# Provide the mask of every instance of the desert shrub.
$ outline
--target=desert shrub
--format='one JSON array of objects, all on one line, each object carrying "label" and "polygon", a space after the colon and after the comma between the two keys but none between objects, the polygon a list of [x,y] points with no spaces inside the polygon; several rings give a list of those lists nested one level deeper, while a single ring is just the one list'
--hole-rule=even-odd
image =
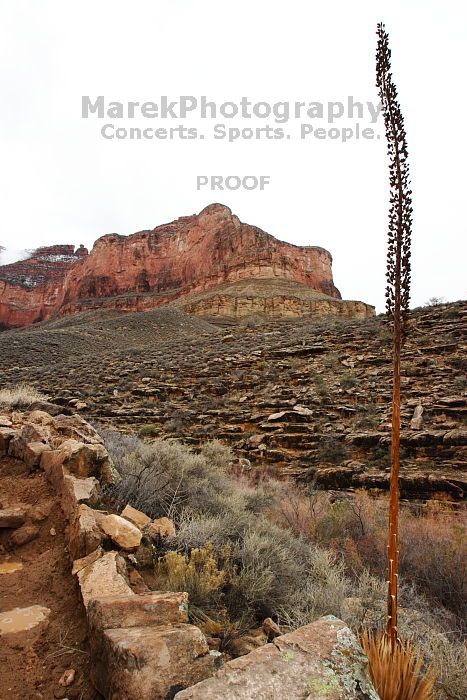
[{"label": "desert shrub", "polygon": [[467,609],[467,580],[465,576],[465,563],[467,559],[467,543],[465,521],[461,513],[451,515],[436,512],[417,517],[406,511],[402,513],[400,528],[400,569],[405,578],[415,583],[418,589],[424,591],[426,595],[454,612],[465,620]]},{"label": "desert shrub", "polygon": [[238,529],[236,520],[219,515],[215,516],[204,516],[199,514],[195,514],[185,511],[181,515],[178,525],[176,538],[178,547],[187,554],[191,549],[203,547],[210,543],[216,549],[221,547],[227,543],[230,539],[235,539],[241,536]]},{"label": "desert shrub", "polygon": [[353,388],[357,385],[358,381],[357,377],[354,374],[350,373],[345,373],[340,379],[340,385],[345,389],[349,389]]},{"label": "desert shrub", "polygon": [[98,431],[103,439],[107,449],[113,460],[116,465],[123,463],[126,455],[134,452],[142,445],[141,441],[134,435],[106,429],[98,424],[91,421],[91,423]]},{"label": "desert shrub", "polygon": [[456,307],[451,307],[447,309],[446,308],[445,315],[447,318],[457,318],[461,316],[460,308]]},{"label": "desert shrub", "polygon": [[235,614],[235,609],[242,608],[256,611],[260,617],[272,615],[282,606],[286,605],[302,586],[306,573],[306,563],[310,556],[310,546],[304,541],[294,537],[289,533],[260,518],[245,531],[242,539],[239,543],[233,570],[230,581],[231,587],[228,606]]},{"label": "desert shrub", "polygon": [[305,574],[301,587],[292,593],[286,605],[282,606],[279,611],[279,618],[282,624],[292,628],[296,628],[308,624],[323,615],[333,614],[337,617],[342,617],[342,610],[345,599],[349,591],[350,583],[345,574],[345,568],[343,562],[330,551],[319,548],[313,548],[307,561]]},{"label": "desert shrub", "polygon": [[310,378],[312,378],[317,394],[322,398],[320,399],[325,399],[329,394],[329,389],[322,375],[320,374],[315,374]]},{"label": "desert shrub", "polygon": [[375,405],[373,404],[369,404],[365,405],[360,405],[356,407],[357,411],[355,415],[354,428],[358,430],[375,429],[381,422],[381,418]]},{"label": "desert shrub", "polygon": [[356,539],[362,535],[362,526],[353,503],[349,500],[339,500],[329,504],[327,511],[322,516],[317,525],[316,533],[319,541],[328,545],[334,542],[342,542],[349,537]]},{"label": "desert shrub", "polygon": [[27,408],[34,403],[40,401],[49,401],[50,397],[40,392],[34,387],[28,384],[22,383],[9,388],[0,389],[0,406],[5,408],[16,409]]},{"label": "desert shrub", "polygon": [[142,438],[147,437],[156,437],[159,431],[157,426],[154,424],[144,424],[139,428],[138,432],[138,436]]},{"label": "desert shrub", "polygon": [[[322,547],[328,548],[341,556],[346,566],[347,574],[355,581],[354,585],[360,586],[359,577],[365,575],[365,571],[383,581],[386,576],[387,510],[387,498],[374,498],[363,492],[358,493],[352,498],[331,502],[327,493],[302,490],[294,484],[282,484],[282,491],[270,505],[266,512],[271,520]],[[420,513],[402,505],[400,527],[400,571],[406,587],[401,593],[404,606],[412,607],[409,592],[413,591],[412,598],[426,597],[430,602],[427,608],[435,606],[453,614],[458,619],[450,621],[451,628],[463,624],[467,602],[467,586],[464,573],[467,554],[467,539],[465,535],[465,514],[458,512],[440,511],[430,506]]]},{"label": "desert shrub", "polygon": [[[175,543],[178,550],[186,557],[193,548],[211,547],[219,569],[225,572],[225,578],[222,588],[222,603],[232,621],[241,620],[244,626],[247,620],[251,624],[268,616],[280,616],[284,619],[297,620],[306,617],[315,619],[321,614],[338,614],[347,584],[342,563],[330,552],[326,552],[268,520],[264,516],[245,513],[239,519],[231,512],[226,516],[209,516],[184,512],[181,517]],[[208,609],[211,601],[207,599],[204,604]],[[198,605],[202,606],[204,601],[198,600]]]},{"label": "desert shrub", "polygon": [[454,378],[452,383],[454,388],[459,391],[464,391],[467,387],[467,376],[465,375],[461,375]]},{"label": "desert shrub", "polygon": [[337,439],[330,437],[325,437],[320,442],[318,448],[317,458],[319,462],[334,464],[338,464],[348,457],[348,449],[346,445]]},{"label": "desert shrub", "polygon": [[455,639],[451,641],[445,634],[437,632],[431,628],[427,628],[419,644],[428,659],[431,663],[436,674],[435,697],[441,700],[463,700],[467,695],[467,651],[464,643]]},{"label": "desert shrub", "polygon": [[269,501],[268,513],[272,520],[282,527],[289,528],[296,536],[303,536],[315,540],[318,523],[329,508],[329,494],[316,488],[314,483],[301,486],[291,482],[280,483],[280,489],[276,491],[275,498]]},{"label": "desert shrub", "polygon": [[225,445],[219,440],[213,439],[203,444],[200,449],[200,454],[210,463],[219,470],[226,471],[234,459],[232,450],[229,446]]},{"label": "desert shrub", "polygon": [[109,453],[121,478],[120,482],[108,489],[107,495],[121,505],[128,503],[146,513],[151,517],[158,517],[164,515],[177,518],[184,509],[218,515],[224,511],[229,499],[241,501],[241,496],[236,496],[233,485],[220,467],[220,450],[218,446],[212,449],[217,453],[217,462],[210,461],[205,455],[210,448],[206,447],[203,453],[198,454],[188,447],[174,440],[166,440],[156,439],[152,444],[131,440],[109,439],[107,432],[104,436]]}]

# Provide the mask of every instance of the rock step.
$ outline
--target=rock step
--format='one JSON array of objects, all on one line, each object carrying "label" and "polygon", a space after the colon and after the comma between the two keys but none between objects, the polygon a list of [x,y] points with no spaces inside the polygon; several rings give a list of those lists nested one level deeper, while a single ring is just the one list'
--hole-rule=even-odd
[{"label": "rock step", "polygon": [[174,700],[250,700],[254,698],[268,700],[302,700],[306,698],[342,698],[346,700],[379,700],[367,672],[367,661],[353,633],[345,624],[336,618],[328,616],[288,634],[278,637],[272,642],[227,663],[212,677],[176,694]]}]

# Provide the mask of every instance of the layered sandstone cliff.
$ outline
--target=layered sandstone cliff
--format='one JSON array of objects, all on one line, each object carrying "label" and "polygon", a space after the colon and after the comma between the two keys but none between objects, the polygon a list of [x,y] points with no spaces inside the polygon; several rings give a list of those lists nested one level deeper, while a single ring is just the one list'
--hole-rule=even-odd
[{"label": "layered sandstone cliff", "polygon": [[[55,316],[101,307],[125,310],[145,310],[185,297],[205,293],[221,286],[246,280],[271,280],[292,282],[306,290],[318,293],[331,303],[342,298],[333,283],[331,254],[322,248],[310,246],[301,247],[280,241],[256,227],[242,223],[226,206],[214,204],[207,207],[198,215],[180,218],[174,222],[128,236],[109,234],[98,239],[89,255],[85,249],[74,252],[73,246],[60,246],[60,251],[54,253],[52,249],[39,249],[30,260],[0,267],[0,323],[4,327],[23,326]],[[293,316],[312,312],[312,306],[295,302]],[[281,300],[276,300],[274,315],[280,316]],[[258,308],[268,314],[268,303],[259,302]],[[195,304],[192,313],[203,313],[203,307]],[[372,307],[368,307],[368,314],[373,313]],[[248,304],[243,307],[246,315]]]}]

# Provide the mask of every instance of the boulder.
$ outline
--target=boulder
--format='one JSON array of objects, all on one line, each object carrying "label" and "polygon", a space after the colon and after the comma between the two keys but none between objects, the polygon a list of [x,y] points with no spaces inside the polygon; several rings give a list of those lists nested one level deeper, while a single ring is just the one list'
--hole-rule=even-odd
[{"label": "boulder", "polygon": [[205,637],[197,627],[186,624],[178,624],[149,627],[138,627],[104,630],[101,655],[92,659],[91,679],[97,690],[105,697],[114,700],[165,700],[172,697],[176,691],[208,678],[214,672],[214,660],[210,653]]},{"label": "boulder", "polygon": [[64,464],[71,473],[81,477],[100,476],[102,463],[108,459],[108,454],[104,447],[99,444],[86,444],[71,438],[61,443],[59,451],[65,454]]},{"label": "boulder", "polygon": [[76,560],[73,563],[72,571],[72,575],[76,575],[80,571],[93,563],[104,555],[104,551],[100,546],[98,548],[86,556]]},{"label": "boulder", "polygon": [[45,426],[50,426],[53,422],[53,417],[48,413],[42,410],[34,410],[29,413],[28,419],[31,423],[40,425]]},{"label": "boulder", "polygon": [[353,633],[343,622],[332,616],[328,616],[288,634],[278,637],[274,641],[224,665],[213,677],[176,694],[174,700],[252,700],[305,700],[324,698],[331,700],[378,700],[378,696],[373,687],[367,672],[367,660]]},{"label": "boulder", "polygon": [[12,436],[9,442],[8,449],[8,455],[19,460],[23,461],[24,454],[26,449],[27,445],[26,441],[16,432],[14,436]]},{"label": "boulder", "polygon": [[92,476],[96,476],[103,485],[114,483],[120,478],[112,464],[106,449],[100,444],[86,444],[70,438],[54,448],[48,457],[41,461],[41,468],[45,471],[47,476],[56,489],[60,489],[61,482],[65,473],[71,472],[77,476],[85,478]]},{"label": "boulder", "polygon": [[119,595],[129,596],[135,595],[129,586],[126,580],[126,567],[125,562],[121,556],[116,552],[112,551],[105,554],[77,572],[78,579],[82,598],[86,608],[90,601],[96,599],[108,596]]},{"label": "boulder", "polygon": [[41,425],[37,425],[31,422],[27,422],[22,425],[21,431],[21,437],[27,442],[42,442],[47,443],[51,436],[50,432],[47,428]]},{"label": "boulder", "polygon": [[262,629],[269,639],[280,636],[282,634],[279,626],[269,617],[263,621],[262,625]]},{"label": "boulder", "polygon": [[25,523],[27,516],[27,511],[26,507],[22,506],[14,506],[16,507],[5,508],[0,510],[0,528],[16,528],[21,527]]},{"label": "boulder", "polygon": [[17,431],[16,431],[9,427],[0,427],[0,456],[4,456],[8,454],[10,441],[18,435]]},{"label": "boulder", "polygon": [[84,504],[80,504],[71,518],[69,532],[69,548],[70,554],[73,560],[81,558],[89,554],[102,545],[106,537],[100,526],[104,515]]},{"label": "boulder", "polygon": [[61,493],[62,486],[64,478],[67,472],[63,465],[66,457],[65,453],[58,450],[49,450],[51,451],[46,451],[41,454],[40,467],[45,473],[48,480],[52,485],[57,493]]},{"label": "boulder", "polygon": [[70,416],[64,415],[59,415],[54,418],[53,422],[53,426],[55,430],[60,436],[75,439],[74,440],[88,444],[102,444],[103,440],[97,431],[86,421],[79,415],[74,414]]},{"label": "boulder", "polygon": [[0,428],[11,428],[13,424],[11,420],[6,416],[2,415],[0,415]]},{"label": "boulder", "polygon": [[37,466],[40,464],[42,453],[52,450],[49,445],[41,441],[35,441],[29,442],[21,435],[16,434],[15,436],[11,437],[8,447],[8,454],[11,456],[24,462],[31,467]]},{"label": "boulder", "polygon": [[111,538],[113,542],[121,548],[127,551],[133,551],[137,549],[141,542],[142,534],[138,527],[126,519],[114,514],[109,514],[102,519],[101,526],[104,532]]},{"label": "boulder", "polygon": [[183,592],[149,592],[138,595],[124,596],[108,596],[91,601],[88,606],[88,621],[91,630],[102,631],[108,629],[138,627],[151,627],[157,625],[179,624],[188,622],[188,594]]},{"label": "boulder", "polygon": [[134,508],[130,505],[126,505],[121,513],[121,517],[125,518],[131,522],[139,528],[142,529],[151,522],[151,518],[144,513]]},{"label": "boulder", "polygon": [[99,502],[100,496],[99,481],[93,477],[81,479],[69,474],[65,474],[63,478],[61,492],[61,506],[64,513],[67,518],[71,518],[76,509],[79,504],[84,503],[90,506],[94,506]]},{"label": "boulder", "polygon": [[9,538],[9,542],[11,546],[16,547],[22,546],[28,543],[39,536],[39,527],[35,525],[30,525],[24,524],[18,529],[13,532]]},{"label": "boulder", "polygon": [[46,413],[51,416],[56,416],[63,412],[64,409],[60,406],[54,403],[47,401],[35,401],[28,407],[31,412],[39,411],[42,413]]},{"label": "boulder", "polygon": [[146,526],[143,532],[150,537],[155,539],[160,540],[168,538],[172,538],[176,536],[175,526],[172,520],[166,517],[164,517],[157,519],[153,520],[150,525]]},{"label": "boulder", "polygon": [[39,466],[43,453],[51,451],[50,445],[42,442],[37,441],[27,443],[23,455],[23,461],[30,467],[34,467]]},{"label": "boulder", "polygon": [[157,558],[156,546],[146,537],[141,543],[137,550],[130,556],[133,564],[139,568],[152,568]]},{"label": "boulder", "polygon": [[244,635],[232,640],[229,644],[229,651],[233,656],[238,657],[248,654],[256,648],[264,646],[268,640],[267,636],[261,627],[259,630],[251,630],[250,633]]}]

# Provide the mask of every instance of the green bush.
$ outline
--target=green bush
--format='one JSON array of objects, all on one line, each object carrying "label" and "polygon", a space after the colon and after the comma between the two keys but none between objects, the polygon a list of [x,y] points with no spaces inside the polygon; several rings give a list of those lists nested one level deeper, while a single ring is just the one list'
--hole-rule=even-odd
[{"label": "green bush", "polygon": [[146,437],[156,437],[159,431],[157,426],[154,424],[143,424],[139,429],[138,433],[139,437],[143,438]]}]

